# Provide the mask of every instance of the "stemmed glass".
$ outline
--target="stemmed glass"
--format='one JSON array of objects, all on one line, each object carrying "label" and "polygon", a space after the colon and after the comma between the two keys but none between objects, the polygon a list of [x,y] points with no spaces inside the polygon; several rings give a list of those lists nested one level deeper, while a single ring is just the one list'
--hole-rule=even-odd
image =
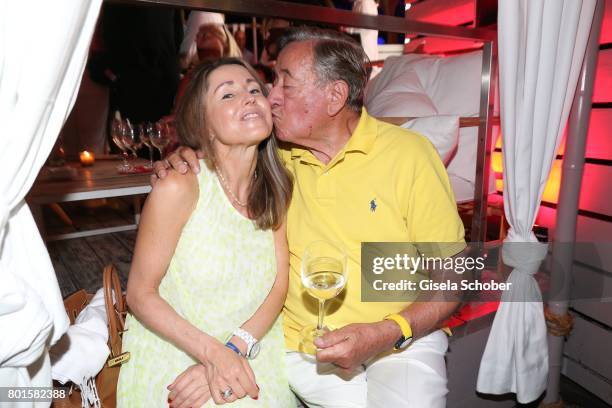
[{"label": "stemmed glass", "polygon": [[166,125],[162,123],[158,122],[151,129],[149,133],[149,137],[151,144],[159,150],[161,159],[165,158],[164,157],[164,150],[170,142],[169,131]]},{"label": "stemmed glass", "polygon": [[119,172],[128,172],[132,170],[132,166],[128,163],[127,159],[128,155],[127,148],[124,144],[123,137],[125,122],[118,118],[114,118],[111,123],[111,137],[113,141],[122,152],[123,163],[116,167]]},{"label": "stemmed glass", "polygon": [[314,353],[316,349],[313,343],[315,338],[321,336],[325,333],[324,328],[325,301],[335,297],[345,288],[347,275],[347,257],[346,250],[339,244],[326,241],[315,241],[307,246],[302,257],[301,276],[302,283],[308,293],[318,300],[318,321],[316,326],[310,325],[303,328],[300,334],[302,345],[305,352]]},{"label": "stemmed glass", "polygon": [[128,149],[131,151],[133,158],[137,158],[137,150],[141,147],[140,142],[136,133],[129,119],[126,119],[124,122],[122,134],[122,141],[126,150]]},{"label": "stemmed glass", "polygon": [[140,141],[148,148],[149,152],[150,163],[144,166],[147,168],[153,168],[153,147],[150,140],[150,132],[152,131],[153,125],[151,122],[147,122],[144,124],[140,124],[138,130]]}]

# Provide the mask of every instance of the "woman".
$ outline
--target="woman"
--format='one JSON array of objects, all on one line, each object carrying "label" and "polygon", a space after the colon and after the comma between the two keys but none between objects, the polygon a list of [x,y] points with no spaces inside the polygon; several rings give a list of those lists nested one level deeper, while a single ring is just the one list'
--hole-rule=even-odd
[{"label": "woman", "polygon": [[[124,349],[132,352],[131,360],[121,368],[118,390],[118,407],[162,406],[169,402],[167,386],[190,367],[205,371],[209,392],[202,392],[200,387],[181,406],[199,406],[211,398],[217,404],[237,401],[236,406],[291,406],[294,402],[287,383],[284,366],[284,342],[279,314],[285,298],[288,282],[288,251],[286,241],[284,218],[291,194],[292,184],[277,155],[270,109],[265,93],[266,89],[251,68],[240,59],[226,58],[204,64],[196,69],[177,114],[178,133],[182,144],[205,151],[207,159],[200,175],[173,173],[155,185],[144,206],[127,288],[127,300],[133,316],[128,317],[128,330],[124,338]],[[244,356],[254,354],[253,340],[243,332],[263,341],[257,358],[247,360]]]}]

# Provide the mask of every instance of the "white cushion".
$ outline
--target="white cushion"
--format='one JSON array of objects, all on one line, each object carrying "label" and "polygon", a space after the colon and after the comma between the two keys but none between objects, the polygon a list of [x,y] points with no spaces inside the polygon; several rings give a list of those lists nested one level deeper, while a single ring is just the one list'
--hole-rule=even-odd
[{"label": "white cushion", "polygon": [[402,57],[401,68],[412,70],[416,73],[422,86],[434,105],[439,114],[454,114],[462,116],[478,116],[479,108],[482,61],[482,50],[471,53],[447,57],[411,54]]},{"label": "white cushion", "polygon": [[459,116],[455,115],[438,115],[413,119],[404,123],[401,127],[414,130],[427,137],[433,144],[445,165],[447,165],[450,160],[457,149],[459,137]]},{"label": "white cushion", "polygon": [[[416,72],[412,69],[405,69],[399,57],[391,57],[386,60],[384,69],[367,84],[364,100],[365,106],[370,114],[380,117],[419,117],[436,115],[438,112],[422,85]],[[399,62],[394,65],[394,61]]]}]

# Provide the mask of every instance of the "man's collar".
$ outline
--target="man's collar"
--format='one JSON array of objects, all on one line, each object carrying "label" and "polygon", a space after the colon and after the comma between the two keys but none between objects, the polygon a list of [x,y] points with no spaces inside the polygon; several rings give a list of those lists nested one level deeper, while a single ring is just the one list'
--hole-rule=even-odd
[{"label": "man's collar", "polygon": [[292,147],[291,150],[291,157],[292,159],[301,157],[309,150],[299,147]]},{"label": "man's collar", "polygon": [[376,120],[368,114],[366,108],[362,107],[361,115],[358,124],[344,149],[345,152],[359,151],[367,155],[371,150],[377,135],[378,126]]},{"label": "man's collar", "polygon": [[[349,140],[345,146],[340,152],[341,156],[345,153],[358,151],[368,155],[371,150],[377,135],[377,124],[376,119],[369,115],[365,107],[362,107],[360,118],[358,123]],[[292,159],[301,157],[309,151],[306,149],[299,147],[293,147],[291,150],[291,157]]]}]

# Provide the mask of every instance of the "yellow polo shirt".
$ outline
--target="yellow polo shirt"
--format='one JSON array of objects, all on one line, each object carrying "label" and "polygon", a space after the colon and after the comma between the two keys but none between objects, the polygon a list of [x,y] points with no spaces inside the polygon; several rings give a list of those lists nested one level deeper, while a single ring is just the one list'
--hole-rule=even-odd
[{"label": "yellow polo shirt", "polygon": [[284,310],[284,331],[288,349],[299,350],[299,332],[306,325],[317,324],[317,301],[305,292],[300,279],[301,258],[305,247],[315,240],[326,240],[343,243],[348,253],[348,277],[345,289],[338,297],[327,302],[325,321],[326,326],[338,328],[351,323],[366,323],[380,321],[388,314],[398,312],[408,306],[409,302],[361,302],[361,242],[451,242],[437,250],[430,247],[418,249],[428,256],[451,257],[465,248],[463,225],[458,215],[454,197],[445,168],[432,144],[420,134],[376,120],[363,109],[358,125],[345,147],[326,165],[305,149],[281,150],[281,155],[287,167],[294,177],[294,191],[288,214],[287,231],[290,256],[290,271],[289,288]]}]

